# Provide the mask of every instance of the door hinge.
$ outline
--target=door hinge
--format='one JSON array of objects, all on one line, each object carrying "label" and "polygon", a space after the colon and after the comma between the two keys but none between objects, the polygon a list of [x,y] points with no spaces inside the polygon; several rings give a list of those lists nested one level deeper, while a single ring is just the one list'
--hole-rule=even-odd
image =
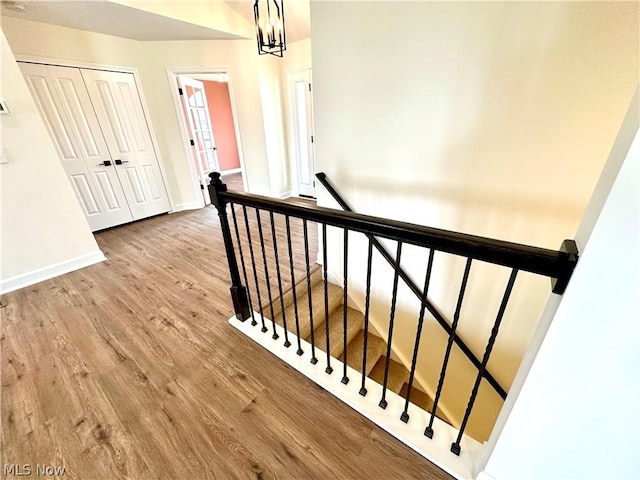
[{"label": "door hinge", "polygon": [[309,91],[310,93],[312,89],[311,84],[311,83],[308,84]]},{"label": "door hinge", "polygon": [[193,146],[195,146],[195,143],[193,139],[190,140],[190,145]]},{"label": "door hinge", "polygon": [[182,95],[180,96],[184,95],[183,89],[182,88],[178,88],[179,95]]},{"label": "door hinge", "polygon": [[311,135],[311,143],[314,143],[314,137],[315,136]]}]

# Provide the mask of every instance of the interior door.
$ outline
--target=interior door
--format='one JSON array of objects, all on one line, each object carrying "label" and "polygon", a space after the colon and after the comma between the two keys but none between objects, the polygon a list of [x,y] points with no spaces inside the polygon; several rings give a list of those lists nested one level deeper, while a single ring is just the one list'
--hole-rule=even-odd
[{"label": "interior door", "polygon": [[38,64],[20,63],[20,67],[25,77],[59,154],[64,168],[92,231],[99,230],[131,221],[133,218],[97,120],[80,73],[79,69]]},{"label": "interior door", "polygon": [[88,93],[103,131],[108,148],[114,160],[114,164],[135,220],[170,211],[170,205],[159,165],[158,159],[152,143],[150,134],[133,74],[84,69],[80,69],[86,85]]},{"label": "interior door", "polygon": [[315,172],[312,104],[311,91],[311,69],[306,69],[303,71],[294,73],[291,77],[292,83],[293,110],[294,124],[294,132],[296,148],[296,158],[298,186],[299,195],[306,196],[315,197]]},{"label": "interior door", "polygon": [[209,204],[210,200],[206,186],[209,182],[208,175],[214,171],[219,171],[219,165],[216,146],[210,119],[207,100],[203,82],[180,74],[179,81],[182,92],[181,96],[183,100],[191,142],[192,154],[200,180],[205,200],[205,204]]}]

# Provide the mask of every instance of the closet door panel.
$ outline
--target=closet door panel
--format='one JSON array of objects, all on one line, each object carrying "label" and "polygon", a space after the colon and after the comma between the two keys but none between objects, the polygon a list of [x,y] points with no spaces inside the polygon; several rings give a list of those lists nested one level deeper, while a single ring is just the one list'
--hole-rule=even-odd
[{"label": "closet door panel", "polygon": [[82,69],[82,74],[97,115],[104,132],[108,147],[113,157],[118,160],[117,171],[127,197],[134,218],[138,219],[170,211],[170,205],[149,131],[133,74]]},{"label": "closet door panel", "polygon": [[114,166],[107,165],[111,159],[84,85],[79,69],[75,68],[22,63],[20,66],[47,126],[74,191],[82,207],[90,227],[94,231],[128,222],[133,220]]}]

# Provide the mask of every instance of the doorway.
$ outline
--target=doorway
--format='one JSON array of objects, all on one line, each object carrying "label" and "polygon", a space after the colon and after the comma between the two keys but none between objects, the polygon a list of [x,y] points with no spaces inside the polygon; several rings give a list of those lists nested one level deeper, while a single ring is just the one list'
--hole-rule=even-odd
[{"label": "doorway", "polygon": [[297,189],[300,196],[315,198],[315,171],[312,96],[311,69],[306,67],[289,72],[292,106],[293,131],[295,150],[295,158],[294,162],[296,173]]},{"label": "doorway", "polygon": [[220,172],[231,190],[247,191],[247,184],[230,79],[227,72],[219,69],[199,70],[182,70],[178,71],[174,70],[169,73],[175,85],[179,117],[182,123],[186,149],[191,160],[191,168],[194,184],[206,206],[211,203],[207,187],[210,173],[214,171]]}]

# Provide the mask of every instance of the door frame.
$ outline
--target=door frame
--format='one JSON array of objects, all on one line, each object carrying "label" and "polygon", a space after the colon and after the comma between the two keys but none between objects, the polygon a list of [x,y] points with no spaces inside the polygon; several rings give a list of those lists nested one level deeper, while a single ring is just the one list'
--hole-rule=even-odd
[{"label": "door frame", "polygon": [[[186,158],[190,159],[189,164],[189,169],[191,174],[193,187],[196,198],[202,199],[199,176],[194,165],[190,142],[189,128],[183,114],[180,96],[178,92],[178,76],[183,75],[187,76],[191,74],[199,75],[202,74],[226,74],[230,100],[232,116],[234,127],[243,181],[245,191],[248,191],[248,185],[245,160],[244,157],[234,92],[232,82],[231,68],[227,66],[220,67],[166,67],[167,76],[174,104],[175,111],[179,122]],[[202,206],[204,206],[204,200],[202,200]]]},{"label": "door frame", "polygon": [[164,161],[161,155],[158,144],[157,137],[150,119],[151,117],[138,71],[136,68],[111,65],[99,64],[75,60],[68,60],[51,57],[47,57],[32,55],[15,54],[16,61],[22,62],[66,67],[90,69],[103,71],[129,73],[133,74],[133,76],[140,98],[145,119],[151,138],[152,146],[158,160],[160,171],[170,205],[170,213],[176,212],[176,205],[169,184]]},{"label": "door frame", "polygon": [[[307,72],[312,69],[312,64],[305,64],[289,68],[287,72],[287,86],[286,90],[288,99],[288,112],[287,127],[289,158],[290,158],[289,167],[290,178],[292,179],[291,186],[292,194],[296,196],[300,195],[298,172],[298,158],[297,153],[299,148],[296,119],[297,119],[294,79],[295,76]],[[312,124],[309,126],[312,132],[314,131],[313,120],[313,90],[311,93],[311,112],[310,112]],[[313,156],[313,162],[315,168],[315,143],[312,144]],[[312,84],[312,77],[308,79]]]}]

